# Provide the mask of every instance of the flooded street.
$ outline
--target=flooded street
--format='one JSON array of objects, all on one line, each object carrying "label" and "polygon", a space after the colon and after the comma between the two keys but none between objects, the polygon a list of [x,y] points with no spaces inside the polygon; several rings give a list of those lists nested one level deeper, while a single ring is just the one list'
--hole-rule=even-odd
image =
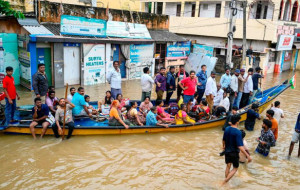
[{"label": "flooded street", "polygon": [[[31,136],[0,135],[0,189],[128,189],[219,189],[219,184],[223,181],[225,168],[224,157],[220,157],[223,133],[221,127],[188,132],[137,135],[81,136],[76,136],[64,141],[48,136],[41,140],[34,141]],[[241,165],[237,173],[224,189],[300,189],[300,158],[297,158],[298,144],[295,145],[291,160],[286,160],[292,134],[294,130],[296,118],[300,110],[300,83],[299,81],[295,90],[289,89],[277,98],[281,103],[281,107],[286,115],[279,125],[279,135],[276,147],[272,147],[269,157],[265,158],[254,153],[257,143],[255,139],[259,136],[262,122],[257,122],[253,132],[247,132],[246,139],[248,143],[253,161],[249,164]],[[140,80],[122,82],[124,96],[133,99],[140,99],[141,91]],[[285,72],[281,74],[268,74],[263,81],[262,89],[266,89],[291,78],[293,72]],[[94,86],[86,86],[86,94],[90,95],[92,100],[102,100],[106,90],[111,89],[108,84]],[[20,88],[23,100],[18,102],[18,105],[31,104],[31,93]],[[64,97],[64,89],[57,89],[57,97]],[[297,72],[297,83],[300,79],[300,72]],[[157,97],[154,92],[152,98]],[[244,128],[242,123],[239,128]]]}]

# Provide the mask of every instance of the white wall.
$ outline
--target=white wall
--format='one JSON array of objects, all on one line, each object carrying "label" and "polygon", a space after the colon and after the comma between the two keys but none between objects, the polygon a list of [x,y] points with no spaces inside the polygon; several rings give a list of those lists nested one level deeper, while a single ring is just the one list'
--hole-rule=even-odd
[{"label": "white wall", "polygon": [[[216,4],[221,4],[221,2],[200,2],[200,16],[198,17],[202,17],[213,18],[215,17],[216,9]],[[208,9],[206,10],[202,9],[204,8],[204,4],[208,4]]]},{"label": "white wall", "polygon": [[[237,10],[238,8],[236,18],[243,18],[242,2],[237,2]],[[230,16],[231,10],[229,6],[230,2],[226,2],[225,5],[225,13],[224,17],[226,18],[230,18]]]},{"label": "white wall", "polygon": [[184,12],[184,17],[191,17],[192,13],[192,3],[185,3]]},{"label": "white wall", "polygon": [[174,16],[176,16],[177,10],[177,4],[182,4],[180,3],[166,3],[165,15]]}]

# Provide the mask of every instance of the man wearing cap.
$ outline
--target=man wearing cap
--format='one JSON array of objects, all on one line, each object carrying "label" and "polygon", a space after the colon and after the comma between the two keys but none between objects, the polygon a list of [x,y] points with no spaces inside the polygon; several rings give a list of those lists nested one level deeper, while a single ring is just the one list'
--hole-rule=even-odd
[{"label": "man wearing cap", "polygon": [[244,78],[245,70],[246,69],[241,69],[240,72],[240,74],[238,78],[238,94],[236,98],[235,97],[234,106],[235,106],[239,108],[240,103],[243,93],[244,89],[244,85],[245,83],[248,79],[249,75],[248,74],[246,78]]},{"label": "man wearing cap", "polygon": [[218,95],[217,94],[217,87],[215,78],[216,74],[216,73],[212,71],[211,74],[212,75],[208,78],[205,89],[206,100],[210,109],[210,114],[212,114],[212,112],[214,101],[214,96]]},{"label": "man wearing cap", "polygon": [[252,77],[253,85],[253,93],[251,97],[250,98],[250,102],[248,103],[252,103],[253,102],[254,98],[256,95],[257,94],[262,90],[258,88],[259,80],[259,78],[264,78],[262,74],[262,70],[259,66],[255,68],[255,72]]},{"label": "man wearing cap", "polygon": [[238,79],[240,72],[240,70],[238,69],[236,69],[234,75],[232,75],[230,86],[232,90],[229,96],[230,104],[230,111],[233,106],[234,101],[238,94]]}]

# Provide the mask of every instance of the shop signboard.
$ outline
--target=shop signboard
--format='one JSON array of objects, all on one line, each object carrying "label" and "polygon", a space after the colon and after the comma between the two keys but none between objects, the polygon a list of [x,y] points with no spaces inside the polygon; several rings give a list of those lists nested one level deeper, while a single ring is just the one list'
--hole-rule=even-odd
[{"label": "shop signboard", "polygon": [[31,71],[30,58],[30,54],[27,50],[23,48],[19,48],[19,53],[20,71],[20,81],[21,85],[27,88],[27,89],[31,89]]},{"label": "shop signboard", "polygon": [[106,20],[90,18],[81,17],[65,15],[61,15],[61,23],[60,30],[61,34],[72,35],[87,36],[106,37],[106,28],[107,22]]},{"label": "shop signboard", "polygon": [[153,67],[153,59],[154,45],[152,44],[131,44],[130,47],[130,56],[129,75],[129,79],[135,79],[140,78],[142,74],[142,70],[144,67],[148,67],[152,70],[153,70],[152,65]]},{"label": "shop signboard", "polygon": [[101,83],[105,83],[105,45],[103,44],[96,44],[98,45],[90,44],[85,44],[83,45],[84,57],[84,85],[92,85]]},{"label": "shop signboard", "polygon": [[292,35],[280,35],[279,39],[278,40],[276,50],[279,51],[291,50],[293,45],[294,40],[294,36]]},{"label": "shop signboard", "polygon": [[207,56],[213,56],[214,47],[207,46],[198,44],[193,44],[193,53],[199,53],[203,54]]},{"label": "shop signboard", "polygon": [[190,54],[190,50],[191,42],[189,41],[187,42],[178,42],[174,45],[171,45],[167,46],[167,54],[166,59],[187,59],[188,55]]},{"label": "shop signboard", "polygon": [[[0,47],[0,85],[2,88],[2,84],[4,83],[2,83],[5,76],[5,68],[4,70],[5,66],[4,57],[4,52],[3,48]],[[2,38],[0,38],[1,40],[2,42]]]},{"label": "shop signboard", "polygon": [[151,39],[150,33],[149,32],[145,24],[139,24],[123,22],[113,21],[108,21],[107,24],[107,33],[106,31],[107,36],[112,37],[128,38],[139,39]]}]

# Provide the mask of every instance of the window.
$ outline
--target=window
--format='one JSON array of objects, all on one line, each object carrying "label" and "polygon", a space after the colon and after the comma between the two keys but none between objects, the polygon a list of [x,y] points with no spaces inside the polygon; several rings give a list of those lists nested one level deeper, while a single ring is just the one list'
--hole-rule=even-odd
[{"label": "window", "polygon": [[194,4],[192,4],[192,12],[191,16],[194,17],[195,17],[195,9],[196,5]]},{"label": "window", "polygon": [[267,17],[268,7],[267,4],[264,8],[264,12],[263,19],[266,19]]},{"label": "window", "polygon": [[256,17],[254,18],[258,19],[261,19],[262,5],[263,4],[257,4]]},{"label": "window", "polygon": [[162,14],[163,4],[162,2],[157,2],[157,14]]},{"label": "window", "polygon": [[220,17],[221,9],[221,4],[216,4],[216,6],[215,17],[218,18]]},{"label": "window", "polygon": [[176,16],[181,16],[181,13],[180,15],[181,11],[181,4],[177,4],[177,7]]},{"label": "window", "polygon": [[208,4],[203,4],[203,10],[208,10]]}]

